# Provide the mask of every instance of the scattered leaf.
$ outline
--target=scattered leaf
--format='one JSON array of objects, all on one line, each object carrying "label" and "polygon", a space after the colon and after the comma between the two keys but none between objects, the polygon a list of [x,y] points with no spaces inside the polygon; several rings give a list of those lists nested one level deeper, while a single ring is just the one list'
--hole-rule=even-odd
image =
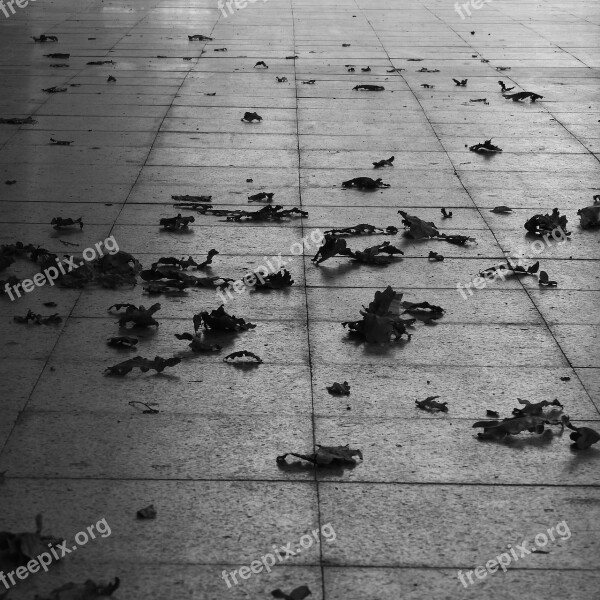
[{"label": "scattered leaf", "polygon": [[567,237],[571,234],[567,230],[568,218],[564,215],[561,216],[558,209],[554,208],[551,214],[537,214],[527,220],[524,226],[526,230],[530,233],[537,235],[551,234],[560,229]]},{"label": "scattered leaf", "polygon": [[285,600],[304,600],[307,596],[311,595],[311,592],[307,586],[301,586],[294,589],[289,595],[278,589],[272,591],[271,594],[274,598],[277,598]]},{"label": "scattered leaf", "polygon": [[214,39],[213,38],[200,34],[196,34],[192,35],[188,35],[188,40],[191,41],[211,41]]},{"label": "scattered leaf", "polygon": [[50,144],[53,145],[66,146],[70,146],[73,142],[74,141],[57,140],[53,138],[50,138]]},{"label": "scattered leaf", "polygon": [[392,156],[391,157],[387,159],[383,159],[379,161],[371,163],[373,164],[375,169],[381,168],[385,166],[393,166],[394,158],[396,157]]},{"label": "scattered leaf", "polygon": [[262,121],[262,117],[260,116],[255,112],[246,112],[241,120],[242,121],[249,122],[253,122],[254,120],[258,121]]},{"label": "scattered leaf", "polygon": [[549,279],[547,272],[542,270],[539,274],[539,280],[538,282],[540,286],[554,287],[557,286],[557,282]]},{"label": "scattered leaf", "polygon": [[497,206],[493,208],[490,212],[496,213],[499,214],[509,214],[514,210],[508,206],[502,205],[501,206]]},{"label": "scattered leaf", "polygon": [[440,403],[435,400],[441,396],[431,396],[421,401],[415,401],[417,408],[430,412],[448,412],[447,402]]},{"label": "scattered leaf", "polygon": [[38,122],[30,116],[25,118],[0,118],[0,124],[10,124],[17,125],[30,124],[34,124]]},{"label": "scattered leaf", "polygon": [[54,546],[60,544],[64,540],[48,536],[42,535],[43,523],[42,515],[38,514],[35,518],[36,525],[36,529],[35,533],[28,532],[24,533],[13,533],[5,531],[0,531],[0,564],[18,566],[25,565],[29,560],[34,559],[41,554],[48,551],[48,546]]},{"label": "scattered leaf", "polygon": [[208,343],[203,340],[202,336],[196,334],[186,333],[180,334],[175,334],[175,337],[180,340],[188,340],[191,342],[189,346],[193,352],[197,353],[204,352],[218,352],[223,348],[217,344],[212,344]]},{"label": "scattered leaf", "polygon": [[515,102],[523,100],[529,98],[533,104],[536,100],[544,98],[543,96],[536,94],[532,92],[520,92],[512,94],[502,96],[506,99],[510,99]]},{"label": "scattered leaf", "polygon": [[136,514],[137,519],[143,520],[147,520],[156,519],[157,515],[157,512],[153,504],[151,504],[137,511]]},{"label": "scattered leaf", "polygon": [[125,308],[125,312],[120,318],[118,322],[120,327],[125,327],[130,322],[139,327],[159,326],[159,323],[155,320],[153,316],[161,307],[160,303],[155,303],[147,309],[142,305],[138,307],[132,304],[124,303],[111,305],[108,310],[110,312],[114,307],[117,312]]},{"label": "scattered leaf", "polygon": [[54,229],[58,229],[73,226],[78,224],[81,230],[83,227],[83,223],[81,217],[77,219],[56,217],[52,219],[51,224]]},{"label": "scattered leaf", "polygon": [[220,305],[219,308],[210,312],[205,311],[193,316],[194,328],[196,332],[202,325],[206,329],[233,332],[238,332],[256,328],[256,324],[246,322],[243,318],[239,318],[229,314],[225,310],[223,305]]},{"label": "scattered leaf", "polygon": [[265,62],[263,61],[258,61],[254,66],[254,68],[258,68],[257,67],[268,69],[269,68]]},{"label": "scattered leaf", "polygon": [[286,82],[288,81],[287,77],[284,76],[280,77],[276,76],[276,81],[281,83],[282,82]]},{"label": "scattered leaf", "polygon": [[498,81],[498,85],[499,84],[501,88],[501,92],[504,93],[510,91],[514,89],[514,86],[509,88],[507,87],[503,81]]},{"label": "scattered leaf", "polygon": [[430,251],[428,257],[429,260],[437,261],[441,262],[444,261],[444,256],[433,251]]},{"label": "scattered leaf", "polygon": [[[201,202],[206,203],[211,201],[212,196],[200,195],[172,195],[171,198],[177,201],[187,203],[194,203]],[[175,204],[175,208],[176,207],[181,205]]]},{"label": "scattered leaf", "polygon": [[447,212],[445,208],[441,208],[441,211],[443,218],[452,218],[453,214],[452,212],[453,211]]},{"label": "scattered leaf", "polygon": [[68,583],[52,591],[48,597],[44,598],[36,596],[35,600],[103,600],[112,596],[113,592],[117,590],[120,584],[120,579],[116,576],[114,581],[107,584],[98,584],[91,580],[87,580],[82,584]]},{"label": "scattered leaf", "polygon": [[479,143],[469,147],[469,150],[475,152],[485,154],[498,152],[502,152],[502,149],[496,146],[491,143],[491,139],[487,139],[483,143]]},{"label": "scattered leaf", "polygon": [[389,188],[391,185],[383,183],[381,177],[375,180],[369,177],[359,177],[346,181],[342,182],[342,187],[345,188],[372,189],[385,188]]},{"label": "scattered leaf", "polygon": [[594,201],[593,205],[578,210],[577,213],[580,218],[580,225],[583,230],[600,226],[600,194],[593,197]]},{"label": "scattered leaf", "polygon": [[[234,352],[224,357],[223,360],[225,362],[236,362],[245,363],[254,361],[257,363],[262,363],[263,361],[259,356],[254,353],[250,351],[243,350]],[[252,359],[249,361],[235,361],[239,358],[247,358]]]},{"label": "scattered leaf", "polygon": [[[105,370],[105,374],[110,375],[124,376],[130,372],[133,368],[138,368],[144,373],[152,369],[153,369],[160,373],[166,368],[175,366],[181,362],[181,358],[173,357],[165,359],[157,355],[153,360],[144,358],[140,356],[135,357],[130,359],[109,367]],[[151,409],[148,407],[149,410],[155,411],[155,409]]]},{"label": "scattered leaf", "polygon": [[180,213],[174,217],[168,218],[161,218],[159,223],[163,228],[164,230],[171,231],[180,231],[189,229],[189,224],[194,222],[195,218],[192,216],[182,216]]},{"label": "scattered leaf", "polygon": [[276,458],[278,464],[285,464],[287,456],[292,456],[306,461],[318,466],[349,465],[356,465],[357,461],[353,457],[357,456],[363,461],[363,456],[361,451],[357,449],[350,449],[349,445],[343,446],[330,447],[317,445],[317,452],[306,455],[305,454],[287,453]]},{"label": "scattered leaf", "polygon": [[289,271],[282,267],[279,271],[263,276],[257,280],[254,286],[255,289],[281,289],[292,286],[294,282]]},{"label": "scattered leaf", "polygon": [[578,449],[587,449],[600,440],[600,434],[592,428],[584,427],[576,427],[570,422],[569,417],[565,415],[562,420],[563,425],[572,430],[574,432],[570,434],[570,439],[574,442],[573,446]]},{"label": "scattered leaf", "polygon": [[135,349],[138,342],[138,338],[127,336],[118,336],[116,337],[112,337],[107,340],[107,345],[112,347],[121,348],[131,349]]},{"label": "scattered leaf", "polygon": [[325,387],[329,393],[333,395],[350,395],[350,386],[347,381],[342,382],[344,383],[335,382],[330,386]]},{"label": "scattered leaf", "polygon": [[47,88],[40,90],[42,91],[49,94],[60,93],[68,91],[66,87],[60,87],[54,86],[52,87]]},{"label": "scattered leaf", "polygon": [[457,87],[458,86],[464,87],[467,85],[468,79],[458,80],[453,78],[453,80]]},{"label": "scattered leaf", "polygon": [[115,64],[113,60],[99,60],[97,61],[91,61],[86,63],[87,65],[91,65],[98,66],[106,64]]},{"label": "scattered leaf", "polygon": [[393,226],[387,226],[385,229],[367,224],[358,224],[358,225],[345,228],[334,229],[328,230],[323,233],[326,235],[340,237],[350,236],[369,235],[379,234],[388,235],[395,235],[398,233],[398,229]]},{"label": "scattered leaf", "polygon": [[354,87],[353,90],[374,91],[384,91],[385,89],[383,86],[366,84],[362,84]]},{"label": "scattered leaf", "polygon": [[38,37],[32,36],[32,39],[34,39],[34,42],[38,43],[53,42],[58,42],[58,37],[53,35],[48,35],[42,34]]},{"label": "scattered leaf", "polygon": [[43,56],[55,59],[69,59],[70,55],[69,53],[49,53],[51,54],[46,54]]},{"label": "scattered leaf", "polygon": [[267,202],[271,202],[273,198],[274,194],[275,193],[271,193],[262,192],[249,196],[248,197],[248,201],[251,202],[257,202],[262,201]]},{"label": "scattered leaf", "polygon": [[53,325],[62,323],[62,318],[56,313],[43,318],[41,314],[34,313],[29,309],[27,313],[24,317],[18,316],[13,317],[14,322],[22,324],[26,324],[30,321],[38,325]]}]

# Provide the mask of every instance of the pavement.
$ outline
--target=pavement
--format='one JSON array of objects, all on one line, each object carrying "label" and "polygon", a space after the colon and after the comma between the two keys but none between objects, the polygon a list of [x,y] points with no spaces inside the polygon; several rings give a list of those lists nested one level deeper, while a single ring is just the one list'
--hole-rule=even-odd
[{"label": "pavement", "polygon": [[[29,243],[61,256],[115,243],[147,268],[163,256],[204,258],[211,248],[219,251],[209,268],[190,274],[238,279],[258,267],[285,265],[295,281],[291,289],[260,291],[241,284],[224,305],[227,311],[257,325],[254,330],[215,336],[223,351],[195,354],[175,334],[193,331],[192,316],[222,303],[213,286],[153,296],[136,287],[67,289],[46,285],[0,303],[2,397],[0,415],[0,532],[35,532],[35,515],[43,515],[43,534],[69,540],[63,557],[37,573],[22,572],[0,590],[11,600],[39,597],[64,600],[68,593],[49,594],[66,583],[121,581],[112,598],[178,600],[270,598],[272,591],[308,586],[314,600],[600,599],[600,445],[573,450],[568,429],[546,424],[542,435],[525,431],[502,442],[480,440],[471,425],[495,412],[507,418],[522,401],[559,401],[575,426],[600,429],[600,231],[580,229],[578,213],[599,192],[599,4],[590,0],[478,0],[456,7],[448,0],[268,0],[217,5],[216,0],[22,0],[0,15],[1,118],[34,118],[35,124],[0,124],[0,244]],[[411,301],[443,306],[443,318],[410,327],[411,340],[379,345],[354,340],[340,322],[359,320],[361,309],[388,285]],[[405,252],[386,266],[361,265],[339,255],[317,266],[312,261],[322,231],[361,224],[399,228],[399,233],[345,238],[353,251],[388,241]],[[214,209],[259,210],[247,197],[260,192],[274,193],[273,203],[309,213],[275,222],[241,222],[172,206],[172,195],[209,195]],[[288,457],[285,467],[275,457],[346,444],[364,458],[331,470]],[[537,275],[477,280],[479,272],[509,257],[540,264],[557,287],[540,286]],[[122,329],[108,307],[118,302],[149,306],[157,302],[159,327]],[[436,224],[441,232],[475,238],[464,245],[406,237],[399,209]],[[567,217],[571,235],[540,240],[526,235],[525,220],[556,208]],[[162,373],[134,371],[122,377],[105,376],[105,368],[137,355],[181,358]],[[196,218],[186,234],[160,230],[159,221],[179,213]],[[222,356],[245,349],[264,361],[253,368],[226,364]],[[381,178],[388,187],[367,191],[341,187],[353,177]],[[498,83],[544,96],[536,102],[503,99]],[[0,274],[31,278],[40,268],[21,258]],[[63,318],[60,324],[15,323],[27,310]],[[107,347],[106,338],[124,334],[138,337],[137,351]],[[414,402],[434,395],[448,412],[419,411]],[[468,148],[489,139],[504,151],[481,155]],[[47,549],[37,537],[20,545],[29,558]],[[54,217],[82,219],[85,227],[52,228]],[[69,599],[104,597],[113,590],[89,586],[88,596],[75,591]],[[347,380],[350,396],[331,395],[326,387]],[[156,519],[137,519],[136,512],[152,504]],[[0,569],[11,573],[0,533]],[[372,163],[392,156],[394,165],[375,170]],[[245,111],[259,113],[262,121],[242,122]],[[514,209],[506,215],[491,211],[502,204]],[[352,89],[362,85],[383,86],[381,91]],[[430,250],[445,256],[443,262],[428,259]],[[42,33],[59,41],[33,42]]]}]

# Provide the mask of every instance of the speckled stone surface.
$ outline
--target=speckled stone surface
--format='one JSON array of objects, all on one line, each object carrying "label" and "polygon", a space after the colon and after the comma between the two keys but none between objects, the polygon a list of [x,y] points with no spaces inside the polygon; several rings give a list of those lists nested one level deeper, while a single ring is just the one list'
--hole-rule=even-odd
[{"label": "speckled stone surface", "polygon": [[[295,282],[289,290],[232,292],[224,308],[257,325],[250,332],[208,335],[223,352],[198,355],[174,335],[193,331],[192,316],[224,302],[211,287],[152,297],[142,287],[71,289],[39,287],[15,301],[0,297],[0,531],[33,532],[37,513],[43,515],[43,534],[63,537],[77,551],[11,587],[6,600],[30,600],[70,582],[122,580],[114,600],[257,600],[307,584],[314,600],[597,600],[600,587],[600,445],[583,452],[570,448],[569,430],[551,425],[542,436],[525,432],[502,444],[479,440],[472,424],[494,411],[508,417],[520,400],[559,400],[575,424],[600,429],[600,231],[581,231],[576,213],[599,193],[600,7],[594,0],[470,0],[467,5],[441,0],[239,0],[219,5],[217,0],[31,0],[24,6],[0,4],[0,118],[33,116],[35,124],[0,124],[0,243],[29,242],[61,255],[78,253],[111,236],[147,268],[164,255],[204,257],[212,247],[220,253],[200,275],[238,279],[257,266],[284,261]],[[340,256],[315,267],[313,234],[361,223],[402,228],[400,209],[477,241],[463,246],[397,235],[348,237],[348,247],[359,250],[389,240],[405,253],[388,266],[357,265]],[[349,337],[341,322],[359,319],[361,308],[389,284],[407,300],[441,305],[446,312],[435,324],[414,323],[411,341],[369,347]],[[258,210],[247,197],[262,191],[274,193],[273,203],[307,211],[309,216],[280,222],[242,223],[173,207],[172,195],[210,195],[214,208]],[[278,465],[276,456],[339,444],[361,449],[364,460],[353,468],[316,471],[295,461]],[[479,273],[514,253],[547,271],[558,287],[541,289],[535,277],[510,277],[461,294]],[[522,225],[531,215],[556,208],[568,217],[571,240],[535,244]],[[108,377],[105,368],[135,356],[177,356],[182,362],[161,374],[133,372],[124,377]],[[159,304],[158,327],[142,330],[119,327],[113,303]],[[188,233],[160,232],[159,220],[180,213],[196,216]],[[380,177],[391,187],[370,192],[343,188],[341,183],[357,176]],[[263,358],[260,365],[242,368],[223,363],[224,353],[248,349]],[[526,542],[529,550],[495,573],[476,569]],[[536,104],[503,99],[498,82],[544,96]],[[64,319],[54,326],[21,325],[12,320],[30,310]],[[107,347],[106,338],[130,334],[139,338],[137,351]],[[430,395],[448,403],[448,413],[431,414],[414,405]],[[85,228],[55,231],[49,223],[55,216],[83,218]],[[486,157],[469,151],[469,146],[491,138],[504,152]],[[75,535],[104,519],[111,529],[82,544]],[[32,277],[37,267],[21,259],[0,273]],[[325,389],[335,381],[350,383],[350,396],[333,396]],[[136,520],[136,511],[153,503],[157,519]],[[373,171],[372,162],[392,156],[395,166]],[[274,564],[253,573],[249,566],[269,556]],[[59,42],[33,43],[41,33],[58,36]],[[379,92],[353,90],[362,83],[385,87]],[[261,122],[240,121],[246,111],[259,113]],[[510,215],[490,212],[498,204],[514,208]],[[443,263],[428,260],[431,249],[445,256]],[[50,138],[73,142],[70,146],[50,146]],[[51,86],[66,87],[66,92],[45,93]],[[195,33],[214,39],[190,42]],[[44,56],[69,52],[68,60]]]}]

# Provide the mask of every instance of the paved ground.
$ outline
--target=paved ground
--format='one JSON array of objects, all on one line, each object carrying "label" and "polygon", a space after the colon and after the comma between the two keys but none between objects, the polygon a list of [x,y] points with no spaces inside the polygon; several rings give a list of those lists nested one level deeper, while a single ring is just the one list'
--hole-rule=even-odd
[{"label": "paved ground", "polygon": [[[271,0],[222,14],[213,0],[37,0],[0,19],[1,117],[35,117],[35,125],[0,125],[0,243],[30,242],[61,254],[82,250],[110,236],[147,266],[162,255],[203,257],[211,247],[219,251],[208,274],[237,278],[280,252],[296,283],[289,291],[235,293],[225,308],[257,324],[253,331],[221,339],[226,349],[258,352],[265,363],[250,371],[222,363],[222,354],[194,355],[172,334],[192,330],[191,315],[220,304],[211,288],[152,299],[141,288],[68,290],[42,287],[13,302],[2,299],[2,402],[0,406],[0,531],[34,531],[36,513],[44,514],[44,532],[69,539],[104,518],[111,528],[42,574],[32,575],[9,592],[9,599],[31,598],[71,581],[122,579],[115,597],[128,600],[269,598],[272,589],[308,585],[315,600],[600,598],[600,448],[574,452],[567,436],[523,433],[510,443],[479,442],[470,424],[493,409],[508,417],[520,398],[536,402],[558,398],[576,424],[598,427],[600,400],[600,309],[600,233],[580,230],[576,213],[598,192],[598,97],[600,5],[593,1],[491,1],[456,12],[450,0]],[[475,237],[478,245],[456,246],[439,241],[416,242],[402,236],[350,238],[349,247],[362,248],[388,239],[406,251],[403,259],[388,267],[356,266],[340,256],[314,267],[312,232],[362,223],[401,227],[399,208],[436,223],[445,231]],[[438,325],[415,324],[412,340],[388,347],[362,345],[349,339],[340,322],[359,318],[359,309],[389,284],[411,301],[429,301],[447,309]],[[273,191],[275,202],[309,211],[309,217],[276,224],[229,223],[222,217],[197,215],[191,234],[160,233],[158,219],[175,215],[171,194],[212,195],[215,208],[248,208],[247,195]],[[104,345],[120,330],[106,308],[117,301],[148,305],[158,300],[160,328],[138,332],[140,355],[181,356],[182,362],[162,375],[134,372],[123,378],[104,377],[103,369],[132,355]],[[559,287],[541,289],[535,277],[495,281],[463,298],[457,289],[515,250],[539,261]],[[361,448],[365,462],[342,472],[279,468],[274,458],[287,451],[312,452],[316,443]],[[572,240],[532,246],[522,225],[531,215],[556,207],[568,216]],[[553,527],[554,540],[511,563],[509,569],[462,586],[457,575],[494,559]],[[221,577],[291,542],[292,549],[321,527],[320,542],[280,563],[229,588]],[[47,315],[57,310],[65,322],[55,326],[19,325],[11,318],[30,309]],[[370,193],[340,188],[343,180],[376,174],[392,187]],[[545,96],[538,104],[503,99],[497,80]],[[416,410],[415,402],[433,394],[449,404],[447,415]],[[49,224],[53,217],[84,217],[84,229],[55,231]],[[490,138],[505,151],[489,158],[469,151],[468,146]],[[325,386],[346,380],[352,385],[349,397],[330,396]],[[136,510],[153,503],[159,514],[155,521],[135,520]],[[34,273],[31,265],[21,260],[0,275]],[[374,172],[371,162],[395,155],[394,165]],[[151,402],[161,413],[145,415],[132,401]],[[33,43],[31,35],[57,35],[58,43]],[[382,92],[353,91],[360,83],[385,86]],[[262,123],[240,122],[245,111],[259,112]],[[305,235],[308,240],[305,258],[292,255]],[[489,212],[499,204],[515,208],[510,216]],[[429,262],[429,249],[445,254],[445,262]],[[65,85],[65,93],[47,94],[41,88]],[[49,138],[72,141],[72,146],[50,146]],[[188,41],[192,33],[213,37],[212,41]],[[54,52],[71,53],[69,60],[43,56]],[[468,78],[467,87],[456,87],[451,78]],[[115,65],[86,65],[96,60],[113,60]],[[452,219],[442,219],[440,207],[453,211]]]}]

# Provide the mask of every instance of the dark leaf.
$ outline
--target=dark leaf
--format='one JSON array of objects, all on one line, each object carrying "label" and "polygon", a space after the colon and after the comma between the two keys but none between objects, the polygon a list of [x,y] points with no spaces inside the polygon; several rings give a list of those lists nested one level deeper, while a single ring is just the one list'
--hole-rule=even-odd
[{"label": "dark leaf", "polygon": [[249,122],[253,122],[254,120],[258,121],[262,121],[262,117],[260,116],[255,112],[246,112],[241,120],[242,121]]},{"label": "dark leaf", "polygon": [[387,226],[385,229],[367,224],[358,224],[358,225],[345,228],[335,229],[329,230],[324,232],[325,236],[345,237],[346,236],[375,235],[373,234],[394,235],[398,234],[398,229],[393,226]]},{"label": "dark leaf", "polygon": [[456,86],[460,86],[464,87],[467,85],[468,79],[458,80],[453,78],[454,83],[455,81]]},{"label": "dark leaf", "polygon": [[29,309],[28,312],[24,317],[18,316],[13,317],[14,322],[22,324],[26,324],[30,321],[38,325],[50,325],[59,324],[62,322],[62,318],[56,313],[43,318],[41,314],[34,313]]},{"label": "dark leaf", "polygon": [[159,223],[163,228],[164,230],[171,231],[177,231],[188,230],[189,224],[194,222],[195,220],[193,216],[187,216],[183,217],[180,213],[177,216],[169,218],[161,218]]},{"label": "dark leaf", "polygon": [[542,270],[539,274],[539,279],[538,283],[542,286],[553,287],[557,286],[557,282],[549,279],[547,272]]},{"label": "dark leaf", "polygon": [[447,402],[441,403],[435,401],[441,396],[431,396],[421,401],[415,401],[417,408],[431,412],[448,412]]},{"label": "dark leaf", "polygon": [[273,597],[285,600],[304,600],[307,596],[311,595],[311,592],[307,586],[301,586],[294,589],[289,595],[285,593],[279,589],[273,590],[271,593]]},{"label": "dark leaf", "polygon": [[384,91],[385,89],[383,86],[366,84],[362,84],[354,87],[353,90],[375,91]]},{"label": "dark leaf", "polygon": [[394,158],[396,157],[392,156],[390,158],[381,160],[373,163],[375,169],[381,168],[385,166],[393,166]]},{"label": "dark leaf", "polygon": [[[206,202],[210,202],[213,196],[206,196],[200,195],[202,196],[188,195],[173,195],[170,197],[174,200],[187,203]],[[178,206],[176,203],[174,206]]]},{"label": "dark leaf", "polygon": [[206,329],[235,332],[244,331],[256,328],[255,324],[247,322],[242,318],[235,317],[234,315],[229,315],[225,310],[222,304],[219,308],[210,312],[204,311],[193,317],[195,332],[202,326]]},{"label": "dark leaf", "polygon": [[157,516],[157,512],[153,504],[145,507],[137,511],[136,514],[137,519],[143,520],[150,519],[155,519]]},{"label": "dark leaf", "polygon": [[506,86],[503,81],[498,81],[498,85],[499,84],[501,88],[501,92],[504,93],[510,91],[514,89],[514,86],[509,88],[507,87]]},{"label": "dark leaf", "polygon": [[58,37],[53,35],[48,35],[42,34],[38,37],[32,36],[32,39],[34,39],[34,42],[38,43],[51,42],[58,42]]},{"label": "dark leaf", "polygon": [[271,202],[273,198],[274,194],[275,193],[271,193],[262,192],[249,196],[248,197],[248,201],[251,202],[263,201],[266,202]]},{"label": "dark leaf", "polygon": [[188,35],[188,40],[191,41],[211,41],[214,39],[213,38],[200,34],[196,34],[192,35]]},{"label": "dark leaf", "polygon": [[568,221],[566,215],[561,215],[558,209],[554,208],[551,214],[537,214],[527,220],[524,226],[528,232],[536,235],[551,234],[559,230],[568,237],[571,233],[567,231],[567,225]]},{"label": "dark leaf", "polygon": [[507,214],[511,213],[513,209],[507,206],[503,205],[499,206],[495,206],[490,212],[493,212],[499,214]]},{"label": "dark leaf", "polygon": [[107,584],[98,584],[91,580],[88,580],[82,584],[68,583],[52,591],[49,596],[44,598],[36,596],[35,600],[103,600],[109,598],[118,588],[120,584],[120,580],[117,576],[114,581]]},{"label": "dark leaf", "polygon": [[248,358],[252,361],[240,361],[243,362],[247,362],[256,361],[256,363],[263,363],[262,359],[254,353],[250,351],[243,350],[241,351],[237,351],[230,354],[224,357],[223,360],[225,362],[235,362],[235,359],[240,358]]},{"label": "dark leaf", "polygon": [[452,218],[453,214],[452,211],[448,212],[447,212],[445,208],[441,208],[441,212],[443,216],[443,218]]},{"label": "dark leaf", "polygon": [[592,428],[584,427],[576,427],[570,423],[569,417],[563,415],[562,424],[573,431],[569,438],[574,442],[573,446],[578,449],[587,449],[600,440],[600,434]]},{"label": "dark leaf", "polygon": [[110,367],[105,370],[105,374],[123,376],[127,374],[134,368],[139,368],[143,373],[153,369],[160,373],[166,368],[174,366],[180,363],[182,359],[175,357],[167,358],[167,359],[157,356],[152,360],[139,356],[133,358],[122,362]]},{"label": "dark leaf", "polygon": [[370,189],[384,188],[388,188],[391,186],[382,182],[381,177],[375,180],[371,178],[367,177],[359,177],[343,182],[342,183],[342,187],[347,188]]},{"label": "dark leaf", "polygon": [[277,457],[277,463],[286,463],[286,456],[293,456],[305,460],[318,466],[343,465],[354,465],[358,462],[353,457],[358,456],[362,461],[363,457],[361,450],[355,449],[350,449],[349,445],[343,446],[329,447],[317,445],[317,452],[308,455],[293,453],[288,453]]},{"label": "dark leaf", "polygon": [[330,386],[325,387],[329,393],[333,395],[350,395],[350,386],[347,381],[342,382],[344,383],[335,382]]},{"label": "dark leaf", "polygon": [[108,309],[109,313],[113,307],[118,311],[119,311],[125,308],[125,312],[120,318],[118,322],[120,327],[124,327],[130,322],[134,324],[134,326],[145,327],[154,326],[158,327],[159,323],[155,320],[153,316],[161,307],[160,303],[156,303],[147,309],[143,305],[138,307],[132,304],[123,303],[113,305]]},{"label": "dark leaf", "polygon": [[430,251],[428,256],[429,260],[440,261],[440,262],[444,260],[444,256],[433,251]]},{"label": "dark leaf", "polygon": [[294,282],[289,271],[283,268],[280,271],[269,274],[258,279],[254,286],[257,289],[281,289],[292,286]]},{"label": "dark leaf", "polygon": [[600,226],[600,194],[593,197],[594,201],[593,205],[578,210],[577,213],[580,218],[580,225],[582,229],[594,228]]},{"label": "dark leaf", "polygon": [[508,95],[502,96],[507,99],[512,99],[514,102],[524,100],[529,97],[532,103],[539,99],[543,99],[543,96],[530,92],[521,92]]},{"label": "dark leaf", "polygon": [[469,150],[475,152],[484,154],[488,153],[503,152],[499,147],[492,144],[490,139],[483,142],[484,143],[479,143],[469,147]]},{"label": "dark leaf", "polygon": [[120,348],[135,349],[136,346],[139,340],[137,338],[128,336],[119,336],[117,337],[112,337],[107,340],[107,345],[113,347]]},{"label": "dark leaf", "polygon": [[188,340],[192,343],[188,344],[192,351],[197,353],[204,352],[218,352],[222,349],[220,345],[215,344],[211,344],[204,341],[200,335],[188,333],[181,334],[175,334],[175,337],[180,340]]},{"label": "dark leaf", "polygon": [[84,228],[83,227],[83,223],[81,217],[77,219],[56,217],[52,219],[51,224],[54,229],[58,229],[75,225],[79,225],[80,229]]},{"label": "dark leaf", "polygon": [[254,69],[255,68],[259,67],[267,69],[269,68],[265,62],[263,61],[259,61],[254,65]]},{"label": "dark leaf", "polygon": [[30,116],[25,118],[0,118],[0,124],[12,124],[17,125],[30,124],[34,124],[38,122]]}]

